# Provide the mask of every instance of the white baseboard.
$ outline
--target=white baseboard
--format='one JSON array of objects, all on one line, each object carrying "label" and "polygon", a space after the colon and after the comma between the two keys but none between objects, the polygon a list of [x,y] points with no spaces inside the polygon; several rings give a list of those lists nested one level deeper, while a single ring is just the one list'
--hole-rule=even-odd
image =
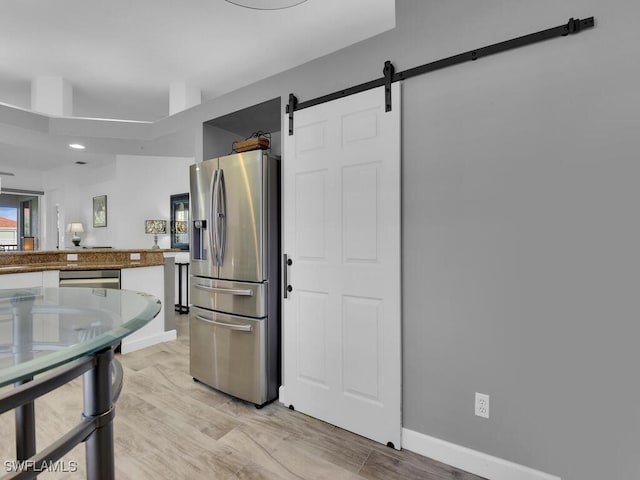
[{"label": "white baseboard", "polygon": [[121,345],[121,353],[125,354],[163,342],[174,340],[178,337],[176,329],[162,332],[137,340],[129,342],[124,339]]},{"label": "white baseboard", "polygon": [[560,477],[549,474],[493,456],[407,429],[402,429],[402,448],[447,464],[457,468],[491,480],[561,480]]}]

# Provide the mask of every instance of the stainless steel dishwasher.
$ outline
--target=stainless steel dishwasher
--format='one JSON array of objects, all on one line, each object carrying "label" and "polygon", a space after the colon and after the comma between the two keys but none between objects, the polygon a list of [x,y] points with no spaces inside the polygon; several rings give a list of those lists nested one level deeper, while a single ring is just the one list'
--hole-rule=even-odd
[{"label": "stainless steel dishwasher", "polygon": [[60,271],[59,282],[59,287],[76,287],[103,288],[120,289],[120,269],[105,269],[103,270],[64,270]]}]

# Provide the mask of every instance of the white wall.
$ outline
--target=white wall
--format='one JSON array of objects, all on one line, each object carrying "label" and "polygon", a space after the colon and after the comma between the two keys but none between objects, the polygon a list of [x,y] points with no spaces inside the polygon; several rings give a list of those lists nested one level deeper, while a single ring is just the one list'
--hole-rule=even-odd
[{"label": "white wall", "polygon": [[26,168],[16,168],[7,166],[3,166],[1,158],[0,160],[0,171],[4,171],[14,173],[14,176],[2,176],[2,189],[16,189],[27,190],[42,191],[44,187],[44,173],[40,171]]},{"label": "white wall", "polygon": [[[112,217],[118,226],[114,247],[119,248],[150,248],[153,244],[153,236],[144,233],[144,219],[170,219],[170,195],[189,192],[189,165],[194,163],[194,158],[173,157],[117,156],[116,190],[112,204],[117,212],[118,217]],[[163,248],[170,248],[170,235],[161,235],[158,240],[159,246]]]},{"label": "white wall", "polygon": [[[170,194],[189,192],[189,175],[188,166],[194,162],[194,158],[121,155],[96,167],[75,165],[55,170],[48,174],[44,200],[47,221],[42,249],[56,249],[56,204],[59,208],[61,232],[60,248],[72,248],[71,235],[63,231],[69,222],[82,222],[85,230],[81,237],[81,246],[110,246],[114,248],[150,248],[153,244],[153,237],[144,233],[144,219],[169,219]],[[92,223],[92,197],[107,194],[107,226],[93,228]],[[168,235],[159,237],[160,248],[170,248],[170,239]]]}]

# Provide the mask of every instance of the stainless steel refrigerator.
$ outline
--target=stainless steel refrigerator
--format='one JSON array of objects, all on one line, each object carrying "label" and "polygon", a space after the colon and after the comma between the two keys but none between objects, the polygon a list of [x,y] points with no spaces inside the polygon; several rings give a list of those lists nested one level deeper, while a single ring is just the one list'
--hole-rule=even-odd
[{"label": "stainless steel refrigerator", "polygon": [[190,166],[191,211],[190,234],[191,275],[190,344],[190,374],[197,380],[226,393],[261,406],[277,397],[280,377],[279,341],[280,319],[279,296],[279,260],[280,252],[279,192],[280,162],[259,150],[204,161]]}]

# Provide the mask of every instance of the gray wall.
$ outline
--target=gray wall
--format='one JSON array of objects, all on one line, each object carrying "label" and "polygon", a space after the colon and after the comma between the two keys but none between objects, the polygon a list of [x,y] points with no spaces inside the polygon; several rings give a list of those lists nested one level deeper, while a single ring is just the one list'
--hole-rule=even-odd
[{"label": "gray wall", "polygon": [[[640,441],[640,387],[634,382],[640,359],[635,343],[640,336],[638,316],[640,222],[635,211],[639,202],[638,122],[640,69],[637,62],[639,2],[628,0],[597,1],[515,0],[397,0],[397,29],[202,105],[181,117],[159,122],[156,129],[171,129],[172,122],[208,120],[266,100],[294,92],[301,101],[381,76],[384,61],[390,59],[399,70],[566,22],[571,17],[596,16],[596,28],[577,35],[542,43],[405,81],[403,87],[403,427],[557,475],[567,480],[631,479],[640,476],[637,446]],[[476,391],[491,394],[491,419],[485,420],[473,416],[473,396]]]},{"label": "gray wall", "polygon": [[[549,41],[405,81],[403,87],[403,427],[560,476],[565,480],[628,479],[640,477],[637,447],[640,441],[640,388],[634,380],[640,363],[638,313],[640,224],[636,210],[640,197],[637,181],[640,175],[638,123],[640,70],[638,59],[640,4],[634,0],[541,0],[534,2],[523,0],[397,0],[397,29],[243,89],[157,124],[158,131],[174,128],[173,122],[202,122],[281,95],[284,105],[290,91],[302,101],[381,76],[384,60],[391,60],[398,71],[450,55],[564,23],[571,17],[596,16],[596,28],[577,35]],[[475,391],[491,394],[491,419],[484,420],[472,415]]]},{"label": "gray wall", "polygon": [[203,132],[203,139],[202,143],[203,147],[202,160],[223,156],[230,154],[232,150],[233,141],[238,141],[244,139],[239,135],[223,130],[214,126],[206,124],[202,126]]},{"label": "gray wall", "polygon": [[[559,24],[569,17],[596,16],[596,28],[568,38],[554,40],[449,69],[405,82],[403,112],[403,194],[404,427],[558,475],[567,480],[640,479],[640,385],[635,381],[640,363],[638,312],[640,223],[637,219],[640,173],[638,127],[640,65],[638,59],[640,3],[629,1],[490,1],[426,2],[429,6],[417,8],[423,2],[399,0],[399,24],[411,25],[414,32],[405,43],[424,45],[423,53],[431,59]],[[477,391],[491,394],[491,420],[473,416],[473,394]],[[412,5],[412,15],[402,7]]]}]

